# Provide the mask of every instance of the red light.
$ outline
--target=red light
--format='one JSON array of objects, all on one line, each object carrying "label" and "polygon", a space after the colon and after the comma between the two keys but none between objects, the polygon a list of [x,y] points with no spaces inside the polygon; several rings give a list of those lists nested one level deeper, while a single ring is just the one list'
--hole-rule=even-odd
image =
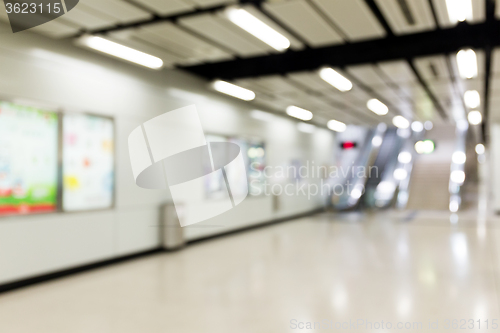
[{"label": "red light", "polygon": [[349,142],[345,142],[341,143],[342,150],[343,149],[351,149],[356,147],[356,143],[354,142],[353,142],[347,141]]}]

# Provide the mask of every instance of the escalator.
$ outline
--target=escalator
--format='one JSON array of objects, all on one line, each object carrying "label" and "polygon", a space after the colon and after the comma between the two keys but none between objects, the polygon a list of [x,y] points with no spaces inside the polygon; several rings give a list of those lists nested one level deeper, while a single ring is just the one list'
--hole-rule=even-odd
[{"label": "escalator", "polygon": [[367,131],[362,144],[357,155],[352,160],[350,163],[345,163],[341,168],[346,177],[342,179],[340,179],[337,185],[341,185],[342,190],[339,194],[335,189],[333,193],[332,191],[330,203],[333,208],[337,210],[347,210],[355,208],[358,204],[363,193],[366,181],[368,177],[366,171],[360,174],[359,170],[368,170],[373,161],[377,155],[379,147],[382,141],[382,136],[385,131],[385,127],[380,126],[376,129]]}]

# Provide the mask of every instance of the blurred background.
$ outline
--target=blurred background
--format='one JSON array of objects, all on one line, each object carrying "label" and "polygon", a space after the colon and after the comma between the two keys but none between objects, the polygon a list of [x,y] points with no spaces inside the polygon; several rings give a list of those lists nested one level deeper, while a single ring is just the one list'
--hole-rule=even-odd
[{"label": "blurred background", "polygon": [[[13,34],[8,14],[21,14],[23,1],[6,1],[0,8],[0,332],[192,332],[196,331],[281,332],[322,329],[364,331],[392,329],[449,331],[465,324],[470,331],[498,327],[500,295],[496,287],[499,281],[498,214],[500,210],[500,134],[498,96],[500,89],[500,1],[487,0],[81,0],[74,6],[58,1],[32,1],[54,11],[54,2],[63,5],[64,14],[46,23]],[[240,148],[247,175],[214,170],[213,163],[202,166],[207,176],[180,202],[174,202],[169,189],[139,188],[130,160],[129,134],[158,115],[195,104],[207,143],[236,143]],[[178,218],[221,208],[230,197],[228,211],[181,229]],[[165,137],[179,129],[177,124],[163,124]],[[231,154],[211,147],[211,154]],[[240,204],[233,199],[248,194]],[[346,329],[342,324],[357,322]]]}]

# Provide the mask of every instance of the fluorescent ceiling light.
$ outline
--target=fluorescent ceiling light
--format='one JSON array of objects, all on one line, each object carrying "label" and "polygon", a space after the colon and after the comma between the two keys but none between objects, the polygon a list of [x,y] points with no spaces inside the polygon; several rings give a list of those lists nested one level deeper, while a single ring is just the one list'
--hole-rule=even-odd
[{"label": "fluorescent ceiling light", "polygon": [[410,126],[410,122],[405,118],[403,116],[397,115],[399,116],[395,116],[392,121],[395,126],[399,128],[404,129],[408,128]]},{"label": "fluorescent ceiling light", "polygon": [[262,41],[279,51],[284,51],[290,47],[290,41],[284,36],[245,10],[240,8],[227,8],[226,13],[229,20],[233,23]]},{"label": "fluorescent ceiling light", "polygon": [[463,119],[461,119],[457,121],[456,124],[457,129],[461,131],[465,131],[469,128],[469,124],[467,120]]},{"label": "fluorescent ceiling light", "polygon": [[462,22],[466,20],[471,20],[473,17],[473,13],[472,0],[446,0],[446,3],[449,19],[451,23],[455,23]]},{"label": "fluorescent ceiling light", "polygon": [[335,120],[330,120],[329,122],[328,120],[327,127],[330,129],[337,132],[344,132],[346,129],[346,125],[343,123],[339,121]]},{"label": "fluorescent ceiling light", "polygon": [[217,80],[212,83],[212,87],[217,91],[246,101],[254,100],[256,96],[254,92],[248,89],[246,89],[228,82],[220,80]]},{"label": "fluorescent ceiling light", "polygon": [[419,132],[423,131],[424,127],[424,126],[421,122],[417,121],[413,121],[411,125],[411,129],[415,132]]},{"label": "fluorescent ceiling light", "polygon": [[457,62],[460,76],[465,79],[469,79],[474,78],[478,76],[478,72],[477,57],[475,51],[471,49],[465,49],[457,52]]},{"label": "fluorescent ceiling light", "polygon": [[457,151],[453,153],[452,158],[452,162],[456,164],[464,164],[466,161],[466,155],[465,153],[460,151]]},{"label": "fluorescent ceiling light", "polygon": [[250,112],[250,116],[255,119],[265,121],[271,121],[275,119],[276,117],[270,113],[258,110],[253,110]]},{"label": "fluorescent ceiling light", "polygon": [[342,92],[345,92],[351,90],[353,86],[350,80],[349,80],[343,76],[333,69],[328,67],[326,68],[322,68],[319,73],[320,77],[325,81],[336,88],[337,89]]},{"label": "fluorescent ceiling light", "polygon": [[388,107],[377,99],[370,99],[367,103],[367,108],[371,111],[378,115],[385,115],[389,112]]},{"label": "fluorescent ceiling light", "polygon": [[411,162],[412,158],[412,156],[410,152],[401,152],[398,156],[398,161],[401,163],[405,164]]},{"label": "fluorescent ceiling light", "polygon": [[302,132],[307,133],[312,133],[316,130],[316,126],[314,126],[314,125],[301,122],[297,124],[297,129]]},{"label": "fluorescent ceiling light", "polygon": [[464,101],[467,107],[471,108],[475,108],[479,107],[480,103],[480,96],[478,91],[474,90],[468,90],[470,91],[466,91],[464,95]]},{"label": "fluorescent ceiling light", "polygon": [[465,180],[465,172],[461,170],[454,170],[456,171],[452,171],[450,177],[451,181],[458,184],[462,184]]},{"label": "fluorescent ceiling light", "polygon": [[144,66],[154,69],[160,69],[163,65],[162,59],[117,43],[100,37],[94,36],[84,36],[78,41],[88,47],[93,49],[119,58]]},{"label": "fluorescent ceiling light", "polygon": [[482,120],[482,116],[480,112],[476,110],[469,112],[468,116],[468,120],[471,125],[477,125],[481,124]]},{"label": "fluorescent ceiling light", "polygon": [[383,141],[382,137],[380,135],[376,135],[378,136],[373,137],[372,142],[373,147],[380,147]]},{"label": "fluorescent ceiling light", "polygon": [[391,193],[395,191],[396,187],[396,185],[389,181],[381,181],[377,186],[376,190],[382,193]]},{"label": "fluorescent ceiling light", "polygon": [[401,168],[399,168],[394,171],[393,175],[395,179],[400,181],[406,179],[408,174],[407,171]]},{"label": "fluorescent ceiling light", "polygon": [[418,154],[428,154],[432,153],[435,149],[435,145],[433,141],[431,140],[422,140],[424,141],[419,141],[415,143],[415,149]]},{"label": "fluorescent ceiling light", "polygon": [[477,144],[475,148],[476,153],[479,155],[481,155],[485,153],[485,146],[482,144]]},{"label": "fluorescent ceiling light", "polygon": [[286,113],[290,116],[300,119],[305,121],[310,120],[314,117],[313,116],[312,112],[295,106],[288,106],[286,110]]},{"label": "fluorescent ceiling light", "polygon": [[455,213],[457,212],[459,208],[459,203],[455,200],[451,200],[449,204],[449,208],[450,212]]}]

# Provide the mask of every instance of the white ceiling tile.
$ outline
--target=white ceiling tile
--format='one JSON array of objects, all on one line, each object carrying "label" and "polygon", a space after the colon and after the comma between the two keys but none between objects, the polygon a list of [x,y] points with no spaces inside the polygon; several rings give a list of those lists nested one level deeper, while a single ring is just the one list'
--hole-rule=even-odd
[{"label": "white ceiling tile", "polygon": [[319,47],[329,45],[340,44],[344,42],[343,38],[317,13],[315,9],[310,6],[305,0],[291,0],[283,2],[264,3],[264,8],[286,26],[304,39],[310,46]]},{"label": "white ceiling tile", "polygon": [[237,3],[237,0],[190,0],[197,5],[197,7],[204,8],[212,7],[220,5],[228,4]]},{"label": "white ceiling tile", "polygon": [[251,90],[255,92],[258,92],[266,94],[270,94],[270,92],[265,90],[267,89],[257,84],[257,79],[255,78],[245,78],[243,79],[238,79],[233,81],[233,83],[237,85]]},{"label": "white ceiling tile", "polygon": [[95,11],[105,14],[110,17],[114,18],[118,23],[124,23],[124,24],[137,22],[139,21],[146,20],[152,17],[152,14],[149,13],[127,2],[118,0],[84,0],[80,2],[78,7],[82,6],[90,8]]},{"label": "white ceiling tile", "polygon": [[386,82],[382,78],[377,72],[375,67],[370,64],[365,64],[361,65],[350,66],[346,68],[347,72],[359,81],[365,85],[370,87],[377,86],[386,86]]},{"label": "white ceiling tile", "polygon": [[214,61],[231,59],[232,57],[230,54],[181,29],[171,22],[162,22],[147,25],[143,25],[141,29],[143,29],[154,34],[158,35],[176,47],[179,46],[180,49],[189,51],[188,56],[198,58],[204,61]]},{"label": "white ceiling tile", "polygon": [[286,107],[290,105],[291,104],[287,101],[283,100],[279,98],[275,98],[272,100],[270,100],[266,98],[262,98],[261,96],[257,95],[257,96],[252,102],[256,104],[257,105],[268,108],[272,110],[284,113],[286,109]]},{"label": "white ceiling tile", "polygon": [[389,87],[384,87],[378,86],[373,88],[374,92],[382,98],[386,102],[392,105],[396,105],[401,102],[405,101],[405,96],[402,96],[395,91]]},{"label": "white ceiling tile", "polygon": [[194,53],[192,49],[171,41],[172,40],[167,39],[160,34],[156,34],[146,29],[137,28],[132,31],[134,32],[127,37],[130,39],[135,40],[145,44],[153,46],[163,50],[175,56],[177,63],[190,63],[196,59],[200,58],[198,54]]},{"label": "white ceiling tile", "polygon": [[300,72],[288,73],[287,77],[307,89],[318,91],[331,89],[335,89],[329,84],[320,78],[319,74],[316,72],[312,72],[306,71],[304,72]]},{"label": "white ceiling tile", "polygon": [[384,29],[367,5],[364,0],[313,0],[335,24],[343,31],[350,41],[358,41],[383,37],[387,34]]},{"label": "white ceiling tile", "polygon": [[396,61],[392,61],[377,63],[380,69],[390,80],[392,82],[397,84],[402,83],[412,82],[417,82],[418,80],[410,66],[407,61],[403,60]]},{"label": "white ceiling tile", "polygon": [[[407,34],[436,29],[436,27],[431,8],[428,0],[375,0],[378,6],[395,34]],[[408,16],[404,14],[403,7],[399,4],[404,4],[408,10],[407,12]]]},{"label": "white ceiling tile", "polygon": [[[458,22],[452,22],[450,21],[446,4],[446,0],[432,0],[436,12],[439,25],[443,28],[447,28],[455,26]],[[485,19],[485,0],[472,0],[473,15],[472,19],[466,21],[469,23],[472,24],[483,22]]]},{"label": "white ceiling tile", "polygon": [[460,102],[461,98],[458,92],[453,84],[450,80],[434,80],[428,82],[429,88],[444,109],[449,109],[453,103]]},{"label": "white ceiling tile", "polygon": [[195,5],[190,1],[174,0],[134,0],[134,1],[155,12],[162,15],[172,15],[190,11],[194,9]]},{"label": "white ceiling tile", "polygon": [[81,6],[77,6],[70,11],[59,18],[58,20],[65,21],[78,26],[83,27],[90,30],[101,29],[111,27],[118,23],[117,19],[100,12],[96,11],[89,7]]},{"label": "white ceiling tile", "polygon": [[50,21],[46,23],[30,29],[31,31],[45,35],[54,38],[63,38],[71,36],[76,34],[79,32],[79,28],[75,26],[60,20],[56,19],[57,20]]},{"label": "white ceiling tile", "polygon": [[443,79],[449,79],[451,78],[446,58],[444,55],[439,55],[437,56],[421,57],[414,60],[414,64],[421,77],[426,81],[430,80]]},{"label": "white ceiling tile", "polygon": [[256,43],[254,43],[249,39],[243,38],[237,33],[235,28],[232,30],[225,25],[221,17],[210,14],[203,14],[184,18],[179,20],[179,24],[200,34],[214,41],[220,45],[222,45],[236,54],[244,57],[260,55],[267,53],[267,49]]},{"label": "white ceiling tile", "polygon": [[498,47],[494,49],[494,50],[492,53],[492,59],[491,70],[495,73],[500,74],[500,48]]},{"label": "white ceiling tile", "polygon": [[492,76],[490,79],[490,97],[498,95],[499,99],[500,97],[500,76],[496,75],[498,76]]},{"label": "white ceiling tile", "polygon": [[264,76],[256,78],[255,83],[256,84],[261,87],[267,92],[277,94],[289,94],[300,93],[298,94],[305,93],[301,89],[294,85],[286,78],[282,76],[278,75],[272,75],[270,76]]},{"label": "white ceiling tile", "polygon": [[476,90],[481,93],[485,92],[484,91],[484,83],[485,83],[483,79],[475,78],[476,79],[463,80],[459,80],[458,83],[459,90],[464,92],[468,90]]},{"label": "white ceiling tile", "polygon": [[397,91],[399,91],[402,95],[407,96],[410,100],[415,102],[422,99],[427,99],[429,98],[427,94],[420,84],[418,83],[409,83],[407,84],[399,84],[397,87]]}]

